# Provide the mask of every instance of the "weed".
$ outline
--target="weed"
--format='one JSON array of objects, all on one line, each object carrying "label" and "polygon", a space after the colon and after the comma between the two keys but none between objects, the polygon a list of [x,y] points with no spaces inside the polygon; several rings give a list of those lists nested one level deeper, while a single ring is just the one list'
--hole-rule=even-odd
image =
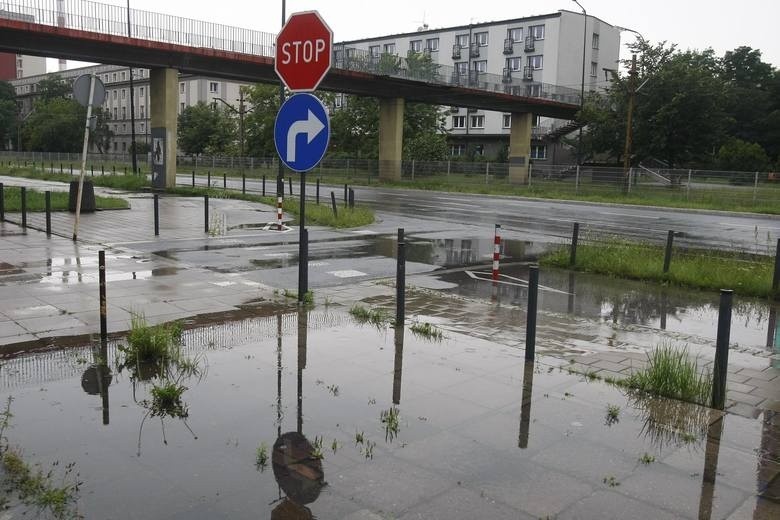
[{"label": "weed", "polygon": [[329,385],[326,387],[329,391],[334,397],[338,397],[339,393],[339,389],[338,385]]},{"label": "weed", "polygon": [[355,444],[363,444],[364,442],[364,433],[362,432],[357,432],[356,430],[355,437]]},{"label": "weed", "polygon": [[318,460],[323,460],[324,456],[322,449],[323,444],[323,440],[321,436],[316,436],[312,446],[312,450],[310,454],[311,458]]},{"label": "weed", "polygon": [[419,337],[439,341],[443,340],[443,334],[441,330],[431,324],[427,322],[418,322],[411,325],[410,329],[412,333]]},{"label": "weed", "polygon": [[159,385],[153,385],[150,392],[152,397],[151,404],[147,401],[152,417],[159,417],[188,418],[188,410],[187,405],[182,402],[182,396],[187,387],[172,381],[167,381]]},{"label": "weed", "polygon": [[391,441],[398,436],[400,427],[399,420],[399,410],[394,406],[387,410],[383,410],[380,414],[380,422],[384,425],[386,436],[386,441]]},{"label": "weed", "polygon": [[635,372],[627,379],[626,383],[629,387],[665,397],[703,405],[707,405],[710,399],[712,384],[712,376],[709,370],[700,371],[696,359],[689,359],[687,347],[680,348],[670,344],[662,344],[647,355],[648,361],[645,369]]},{"label": "weed", "polygon": [[367,460],[368,459],[373,459],[373,451],[376,445],[376,443],[371,441],[369,441],[365,444],[365,448],[361,448],[361,452]]},{"label": "weed", "polygon": [[615,476],[611,475],[603,477],[603,483],[607,484],[610,487],[616,487],[620,485],[620,483],[616,478]]},{"label": "weed", "polygon": [[640,462],[645,465],[649,465],[655,461],[655,457],[646,452],[639,458]]},{"label": "weed", "polygon": [[128,346],[119,346],[120,351],[125,355],[125,365],[132,363],[157,363],[175,359],[179,357],[179,347],[182,331],[181,323],[177,322],[152,326],[148,325],[143,314],[133,313],[131,317],[131,330],[127,337]]},{"label": "weed", "polygon": [[611,426],[619,421],[620,407],[616,405],[608,404],[606,413],[605,422],[606,426]]},{"label": "weed", "polygon": [[224,214],[215,211],[210,215],[210,219],[208,231],[209,236],[220,236],[226,234],[226,218]]},{"label": "weed", "polygon": [[339,447],[339,445],[338,441],[334,438],[331,445],[331,449],[334,454],[336,453]]},{"label": "weed", "polygon": [[360,323],[369,323],[381,329],[391,322],[392,318],[389,313],[389,312],[383,309],[369,309],[355,303],[350,309],[349,313]]},{"label": "weed", "polygon": [[268,447],[265,442],[261,442],[259,446],[256,448],[256,452],[255,465],[257,470],[263,472],[267,466],[268,462]]}]

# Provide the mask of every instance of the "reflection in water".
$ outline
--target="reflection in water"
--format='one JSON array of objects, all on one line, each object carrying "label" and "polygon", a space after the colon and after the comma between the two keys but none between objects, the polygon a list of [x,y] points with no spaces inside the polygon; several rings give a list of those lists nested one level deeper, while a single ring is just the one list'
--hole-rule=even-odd
[{"label": "reflection in water", "polygon": [[282,387],[282,316],[278,314],[277,373],[277,427],[278,437],[273,445],[272,462],[274,476],[280,489],[286,496],[274,508],[271,513],[271,519],[288,520],[309,519],[313,518],[312,512],[306,506],[317,499],[324,484],[324,472],[321,456],[316,456],[314,447],[303,434],[303,372],[307,365],[308,311],[302,308],[298,312],[297,384],[297,431],[281,434],[281,425],[283,417],[281,405],[282,401],[281,391]]},{"label": "reflection in water", "polygon": [[108,425],[110,421],[109,406],[109,393],[108,389],[113,379],[111,371],[107,364],[108,354],[107,343],[103,340],[97,349],[93,347],[93,364],[83,372],[81,379],[81,384],[83,391],[89,395],[100,395],[102,406],[102,420],[104,425]]},{"label": "reflection in water", "polygon": [[780,461],[780,413],[766,410],[763,415],[762,422],[761,442],[758,454],[758,467],[756,471],[758,497],[754,513],[754,518],[759,519],[770,518],[777,510],[777,504],[780,500],[780,469],[778,465]]},{"label": "reflection in water", "polygon": [[644,422],[641,432],[652,444],[660,449],[668,445],[677,446],[701,442],[707,435],[710,421],[710,409],[705,407],[677,400],[658,397],[636,390],[627,390],[628,403],[641,414]]},{"label": "reflection in water", "polygon": [[395,328],[395,334],[394,341],[395,345],[394,368],[392,399],[393,404],[400,405],[401,395],[402,371],[403,359],[403,351],[405,327],[402,325],[397,325]]},{"label": "reflection in water", "polygon": [[528,444],[530,424],[530,417],[532,397],[534,372],[534,361],[526,361],[524,364],[524,370],[521,407],[521,415],[519,437],[518,446],[522,449],[527,448]]},{"label": "reflection in water", "polygon": [[699,520],[708,520],[711,518],[717,473],[717,468],[723,427],[725,416],[717,410],[710,409],[710,423],[708,427],[704,464],[699,507]]}]

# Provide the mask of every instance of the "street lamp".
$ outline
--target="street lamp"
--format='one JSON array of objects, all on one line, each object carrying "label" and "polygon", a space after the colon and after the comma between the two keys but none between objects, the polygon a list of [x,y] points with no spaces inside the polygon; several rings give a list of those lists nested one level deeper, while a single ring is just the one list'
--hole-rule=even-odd
[{"label": "street lamp", "polygon": [[[637,61],[636,54],[632,54],[631,67],[629,71],[628,92],[628,99],[625,142],[624,151],[624,181],[625,189],[628,190],[631,181],[630,176],[630,172],[631,156],[633,140],[633,114],[636,101],[636,94],[645,84],[648,80],[647,79],[638,87],[636,86],[637,72]],[[635,33],[643,42],[644,38],[642,34],[635,30],[618,26],[617,29],[621,31],[626,31]]]},{"label": "street lamp", "polygon": [[[131,125],[131,144],[130,148],[131,154],[131,165],[133,174],[138,174],[136,151],[135,117],[134,112],[134,93],[133,68],[130,66],[129,73],[130,105]],[[130,10],[129,0],[127,0],[127,28],[128,38],[132,38],[131,33]]]},{"label": "street lamp", "polygon": [[[583,38],[582,68],[581,79],[581,92],[580,113],[580,117],[582,117],[582,112],[584,108],[584,93],[585,71],[586,48],[587,34],[587,13],[585,8],[576,0],[571,0],[581,8],[584,17]],[[582,151],[583,127],[580,125],[578,136],[578,142],[577,159],[578,165],[582,165]]]},{"label": "street lamp", "polygon": [[220,101],[221,102],[232,111],[239,116],[239,128],[240,152],[239,163],[242,179],[242,193],[246,193],[246,179],[244,169],[244,158],[245,136],[245,132],[244,117],[247,112],[252,110],[247,110],[244,101],[244,91],[243,87],[239,87],[239,108],[237,109],[224,100],[218,97],[212,98],[216,101]]}]

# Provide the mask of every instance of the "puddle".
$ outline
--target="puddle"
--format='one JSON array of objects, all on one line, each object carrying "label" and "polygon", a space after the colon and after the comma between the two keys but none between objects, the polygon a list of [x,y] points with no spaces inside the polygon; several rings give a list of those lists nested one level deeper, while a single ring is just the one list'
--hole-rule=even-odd
[{"label": "puddle", "polygon": [[[443,341],[431,342],[407,332],[357,325],[346,312],[331,309],[271,314],[265,306],[236,321],[214,316],[191,322],[183,334],[183,352],[198,365],[198,372],[168,372],[184,388],[179,408],[150,413],[151,389],[161,371],[122,367],[117,340],[102,349],[85,346],[22,353],[0,359],[0,397],[14,396],[9,442],[45,469],[55,461],[74,462],[83,483],[77,509],[86,518],[171,518],[191,515],[194,507],[206,518],[359,518],[436,517],[492,518],[545,517],[623,518],[650,519],[672,517],[724,518],[737,511],[745,518],[777,518],[780,513],[780,427],[778,416],[767,411],[756,421],[670,401],[628,395],[610,386],[569,375],[556,359],[542,358],[534,365],[525,365],[519,350],[445,330]],[[95,359],[107,359],[107,365],[93,365]],[[608,422],[610,405],[618,410]]]}]

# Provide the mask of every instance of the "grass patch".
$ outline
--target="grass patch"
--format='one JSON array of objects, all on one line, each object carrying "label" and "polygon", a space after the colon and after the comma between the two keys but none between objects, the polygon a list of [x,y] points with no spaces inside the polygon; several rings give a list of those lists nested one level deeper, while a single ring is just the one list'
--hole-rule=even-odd
[{"label": "grass patch", "polygon": [[606,410],[605,423],[608,427],[619,422],[620,408],[618,405],[608,404]]},{"label": "grass patch", "polygon": [[383,410],[380,414],[380,420],[384,427],[386,435],[386,441],[391,441],[398,436],[400,429],[399,411],[397,407],[393,406],[387,410]]},{"label": "grass patch", "polygon": [[255,465],[257,470],[263,472],[267,466],[268,462],[268,446],[265,442],[261,442],[256,450]]},{"label": "grass patch", "polygon": [[648,354],[648,362],[646,368],[635,372],[627,378],[626,383],[629,387],[656,395],[707,406],[710,402],[712,387],[712,374],[710,370],[700,370],[696,360],[689,357],[687,348],[682,348],[667,344],[663,344]]},{"label": "grass patch", "polygon": [[432,340],[439,341],[443,340],[443,335],[442,331],[433,325],[427,322],[416,322],[411,325],[410,329],[412,333],[419,337]]},{"label": "grass patch", "polygon": [[131,317],[131,329],[127,337],[128,345],[118,347],[125,357],[125,365],[132,363],[156,363],[179,358],[179,349],[182,331],[181,323],[175,322],[150,326],[142,314],[133,313]]},{"label": "grass patch", "polygon": [[150,392],[153,400],[149,404],[149,408],[152,416],[158,416],[162,417],[167,416],[177,418],[185,418],[189,416],[187,406],[183,403],[182,398],[184,392],[188,388],[175,381],[167,380],[158,385],[153,385]]},{"label": "grass patch", "polygon": [[[729,288],[743,296],[772,297],[773,258],[756,255],[695,250],[673,253],[669,273],[663,273],[664,247],[612,238],[595,245],[578,245],[575,270],[623,278],[652,281],[688,288],[711,290]],[[562,246],[542,256],[539,261],[542,266],[569,268],[570,250],[568,246]]]},{"label": "grass patch", "polygon": [[362,324],[369,323],[379,328],[381,328],[389,324],[393,319],[388,311],[380,308],[376,309],[370,309],[357,304],[354,304],[349,311],[350,315],[357,321]]},{"label": "grass patch", "polygon": [[[150,186],[150,184],[145,175],[102,175],[91,176],[87,174],[84,179],[91,181],[94,186],[98,186],[130,191],[137,191]],[[8,176],[51,181],[63,182],[67,183],[78,179],[78,175],[71,175],[67,173],[63,173],[44,171],[28,168],[12,168],[3,169],[0,174]]]},{"label": "grass patch", "polygon": [[[5,211],[10,212],[17,212],[21,211],[21,188],[6,186],[4,189],[4,199]],[[45,196],[44,192],[31,189],[27,189],[26,198],[26,210],[29,212],[45,212]],[[129,207],[129,203],[123,199],[114,197],[95,196],[97,209],[125,209]],[[59,192],[53,191],[51,194],[51,211],[67,211],[69,204],[69,194],[66,192]]]}]

